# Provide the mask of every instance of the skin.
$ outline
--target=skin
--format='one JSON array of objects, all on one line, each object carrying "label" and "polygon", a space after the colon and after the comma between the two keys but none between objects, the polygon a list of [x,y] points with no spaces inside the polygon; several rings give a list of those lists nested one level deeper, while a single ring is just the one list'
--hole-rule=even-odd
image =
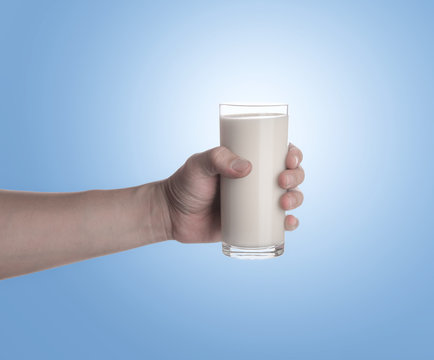
[{"label": "skin", "polygon": [[[246,177],[252,169],[251,163],[239,157],[226,148],[220,146],[192,156],[168,179],[135,187],[111,190],[95,190],[73,193],[42,193],[0,190],[0,279],[16,276],[162,241],[173,239],[183,243],[204,243],[221,241],[219,190],[219,176],[234,178]],[[300,165],[303,158],[301,151],[293,145],[289,145],[286,160],[286,168],[278,177],[279,186],[287,190],[280,199],[280,207],[285,210],[295,209],[303,203],[303,195],[296,187],[304,181],[304,172]],[[285,230],[295,230],[299,223],[297,218],[288,214],[285,219]]]}]

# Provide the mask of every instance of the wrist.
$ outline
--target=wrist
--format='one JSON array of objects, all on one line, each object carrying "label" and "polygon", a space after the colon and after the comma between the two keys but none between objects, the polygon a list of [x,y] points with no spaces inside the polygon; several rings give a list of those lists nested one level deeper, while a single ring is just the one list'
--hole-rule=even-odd
[{"label": "wrist", "polygon": [[145,244],[148,244],[172,239],[172,227],[168,203],[164,190],[164,180],[151,183],[145,184],[138,187],[138,193],[140,199],[143,223],[141,227],[142,237],[144,240]]}]

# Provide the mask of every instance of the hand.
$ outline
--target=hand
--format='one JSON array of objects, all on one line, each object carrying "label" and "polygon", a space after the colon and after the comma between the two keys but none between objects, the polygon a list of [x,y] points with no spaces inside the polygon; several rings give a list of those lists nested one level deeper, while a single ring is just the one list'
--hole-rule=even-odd
[{"label": "hand", "polygon": [[[192,155],[180,169],[170,177],[161,183],[167,202],[171,226],[167,231],[171,238],[183,243],[197,243],[221,241],[220,204],[219,175],[231,178],[245,177],[250,173],[252,166],[250,162],[239,157],[225,147],[220,146],[201,153]],[[286,169],[278,177],[279,186],[288,191],[280,199],[280,206],[285,210],[295,209],[303,203],[303,195],[296,187],[304,181],[304,171],[300,166],[303,156],[298,148],[289,144],[286,160]],[[295,230],[299,223],[297,218],[292,215],[287,215],[285,219],[285,230]]]}]

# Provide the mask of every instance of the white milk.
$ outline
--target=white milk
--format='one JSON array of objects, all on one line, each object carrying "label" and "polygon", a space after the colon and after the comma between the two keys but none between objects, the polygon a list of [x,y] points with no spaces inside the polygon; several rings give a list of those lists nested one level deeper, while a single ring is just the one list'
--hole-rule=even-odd
[{"label": "white milk", "polygon": [[238,155],[252,162],[252,171],[247,177],[239,179],[230,179],[221,177],[221,198],[222,230],[223,242],[231,246],[251,248],[275,246],[284,244],[284,226],[285,212],[280,208],[279,198],[286,191],[278,186],[278,176],[285,168],[285,160],[288,147],[287,143],[288,133],[288,116],[280,114],[239,114],[220,116],[220,129],[221,145],[225,146]]}]

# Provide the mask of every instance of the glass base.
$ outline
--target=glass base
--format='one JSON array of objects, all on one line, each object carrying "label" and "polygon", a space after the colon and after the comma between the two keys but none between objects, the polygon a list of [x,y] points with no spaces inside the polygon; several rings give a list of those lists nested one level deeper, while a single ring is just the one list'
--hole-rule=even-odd
[{"label": "glass base", "polygon": [[241,259],[254,260],[263,259],[267,259],[277,257],[283,254],[284,250],[284,243],[278,245],[266,247],[239,247],[227,244],[223,242],[222,245],[223,254],[230,257]]}]

